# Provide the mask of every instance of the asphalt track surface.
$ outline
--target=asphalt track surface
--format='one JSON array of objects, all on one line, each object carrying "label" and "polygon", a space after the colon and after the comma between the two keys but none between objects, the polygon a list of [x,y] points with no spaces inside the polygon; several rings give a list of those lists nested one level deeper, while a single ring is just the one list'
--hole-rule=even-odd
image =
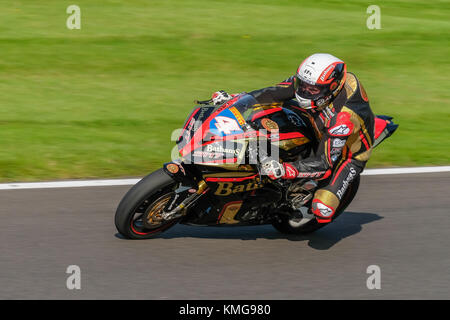
[{"label": "asphalt track surface", "polygon": [[[429,174],[362,176],[360,189],[354,201],[336,221],[311,235],[299,237],[280,234],[272,226],[220,228],[177,225],[156,239],[135,241],[122,239],[115,230],[113,218],[117,205],[130,186],[20,190],[0,190],[0,299],[281,299],[450,299],[450,191],[450,172]],[[68,265],[78,265],[81,270],[81,290],[66,289],[67,269]],[[366,285],[369,265],[378,265],[381,271],[381,289],[369,290]]]}]

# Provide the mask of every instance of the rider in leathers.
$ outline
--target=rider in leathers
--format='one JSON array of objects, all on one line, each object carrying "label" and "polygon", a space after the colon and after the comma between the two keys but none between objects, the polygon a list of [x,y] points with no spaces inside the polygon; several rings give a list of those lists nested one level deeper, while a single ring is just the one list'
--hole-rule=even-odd
[{"label": "rider in leathers", "polygon": [[[315,132],[317,138],[320,142],[314,156],[293,162],[280,163],[275,160],[268,161],[262,166],[271,179],[279,179],[310,178],[319,180],[331,177],[329,184],[315,192],[311,210],[319,223],[327,223],[331,221],[349,185],[363,170],[371,154],[374,140],[374,119],[365,90],[355,75],[346,71],[346,64],[341,60],[329,54],[318,53],[311,56],[304,60],[297,70],[296,74],[275,86],[249,92],[260,104],[268,104],[288,101],[295,98],[303,112],[308,115]],[[231,96],[222,91],[213,94],[213,101],[218,102]]]}]

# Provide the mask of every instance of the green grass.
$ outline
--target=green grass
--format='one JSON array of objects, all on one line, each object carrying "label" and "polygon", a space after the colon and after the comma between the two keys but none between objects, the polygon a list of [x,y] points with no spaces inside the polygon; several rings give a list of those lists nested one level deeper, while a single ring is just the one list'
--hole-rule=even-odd
[{"label": "green grass", "polygon": [[[400,126],[398,132],[374,151],[367,167],[433,165],[449,165],[450,75],[450,3],[446,1],[399,1],[380,2],[382,30],[367,30],[366,25],[368,3],[363,1],[225,0],[166,0],[162,1],[134,0],[123,1],[105,0],[49,1],[16,0],[0,2],[0,87],[1,97],[0,120],[0,181],[20,181],[96,177],[140,176],[157,168],[169,159],[174,143],[170,138],[171,132],[182,125],[195,100],[208,98],[213,91],[224,89],[230,92],[248,91],[276,83],[292,74],[304,57],[315,52],[329,52],[345,60],[349,70],[357,74],[367,90],[374,113],[392,115]],[[82,30],[66,29],[66,7],[74,3],[81,7]]]}]

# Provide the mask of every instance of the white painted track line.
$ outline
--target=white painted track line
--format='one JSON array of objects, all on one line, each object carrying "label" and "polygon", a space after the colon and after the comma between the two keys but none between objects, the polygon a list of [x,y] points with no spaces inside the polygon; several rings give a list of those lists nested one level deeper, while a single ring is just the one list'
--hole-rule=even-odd
[{"label": "white painted track line", "polygon": [[[0,190],[32,189],[59,188],[87,187],[110,186],[133,185],[137,183],[140,179],[110,179],[108,180],[80,180],[64,181],[42,182],[20,183],[8,183],[0,184]],[[450,172],[450,166],[438,166],[434,167],[420,167],[398,168],[367,169],[361,175],[381,175],[404,174],[433,173],[446,172]]]},{"label": "white painted track line", "polygon": [[361,175],[381,175],[402,174],[406,174],[427,173],[450,172],[450,166],[435,166],[433,167],[416,167],[394,168],[389,168],[371,169],[365,169]]},{"label": "white painted track line", "polygon": [[109,186],[132,185],[137,183],[141,179],[113,179],[111,180],[81,180],[65,181],[43,182],[19,183],[10,183],[0,184],[0,190],[21,189],[33,189],[56,188],[79,187],[86,187]]}]

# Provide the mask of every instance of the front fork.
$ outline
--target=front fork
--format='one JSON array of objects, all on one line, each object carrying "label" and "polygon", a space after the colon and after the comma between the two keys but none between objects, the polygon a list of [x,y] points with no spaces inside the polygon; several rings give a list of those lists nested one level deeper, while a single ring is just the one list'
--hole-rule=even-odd
[{"label": "front fork", "polygon": [[194,204],[200,197],[208,191],[206,183],[203,180],[198,183],[198,189],[196,190],[189,186],[181,186],[175,190],[175,194],[169,202],[161,216],[165,220],[170,220],[175,219],[181,217],[186,214],[186,209],[190,206]]},{"label": "front fork", "polygon": [[187,208],[191,206],[204,194],[209,190],[208,186],[204,180],[199,181],[196,187],[194,187],[195,183],[187,174],[181,163],[173,162],[164,164],[163,168],[166,173],[179,183],[179,187],[174,192],[174,194],[167,204],[161,216],[165,220],[172,220],[183,216],[186,212]]}]

